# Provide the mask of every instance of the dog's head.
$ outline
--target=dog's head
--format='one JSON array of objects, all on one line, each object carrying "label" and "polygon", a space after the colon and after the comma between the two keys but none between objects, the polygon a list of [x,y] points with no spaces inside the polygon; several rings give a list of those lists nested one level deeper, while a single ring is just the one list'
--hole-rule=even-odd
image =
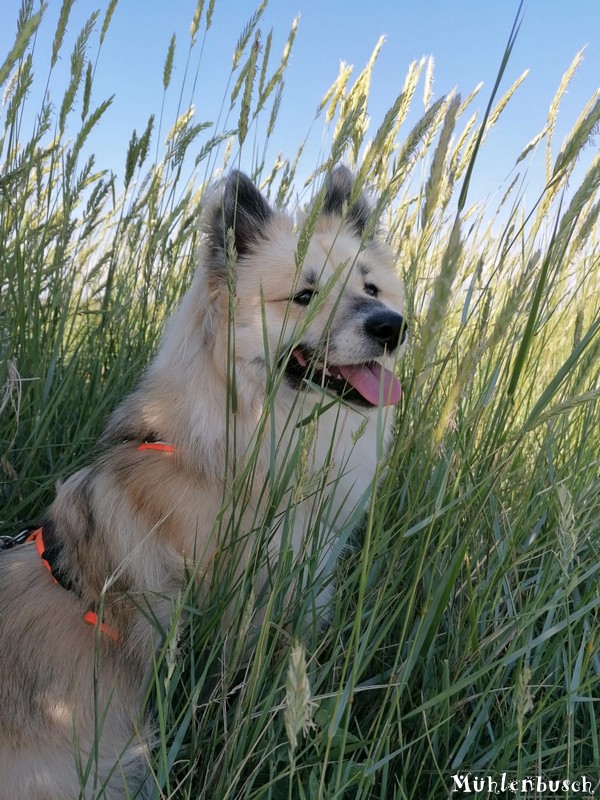
[{"label": "dog's head", "polygon": [[309,391],[316,384],[343,397],[348,402],[365,407],[398,403],[402,391],[393,371],[393,364],[405,342],[404,293],[389,250],[370,235],[371,209],[363,196],[352,202],[353,177],[345,167],[337,167],[326,182],[321,210],[307,246],[301,247],[291,219],[275,212],[249,178],[237,171],[230,174],[221,197],[210,212],[207,227],[208,240],[205,273],[213,301],[220,305],[224,317],[232,310],[236,371],[245,370],[264,382],[266,362],[285,364],[284,382],[290,387]]}]

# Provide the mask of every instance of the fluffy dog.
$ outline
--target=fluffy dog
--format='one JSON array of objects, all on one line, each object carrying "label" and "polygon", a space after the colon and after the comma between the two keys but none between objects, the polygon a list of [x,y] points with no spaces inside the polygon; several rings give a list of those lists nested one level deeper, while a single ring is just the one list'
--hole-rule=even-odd
[{"label": "fluffy dog", "polygon": [[173,602],[191,568],[198,584],[218,568],[231,568],[224,554],[224,542],[237,544],[234,574],[245,570],[254,540],[267,529],[264,562],[255,569],[255,584],[268,587],[270,568],[284,548],[300,560],[317,549],[314,576],[316,606],[326,603],[336,538],[361,511],[371,491],[379,457],[388,437],[401,389],[392,369],[405,338],[404,295],[390,252],[371,233],[370,207],[363,196],[352,198],[353,178],[347,169],[339,166],[329,177],[299,237],[291,219],[273,210],[250,179],[235,171],[205,217],[204,244],[196,277],[168,326],[157,354],[136,388],[112,414],[93,462],[63,482],[44,522],[30,543],[11,547],[0,555],[0,797],[10,800],[66,800],[79,797],[122,798],[126,791],[146,797],[143,781],[152,726],[139,718],[153,654],[171,617]]}]

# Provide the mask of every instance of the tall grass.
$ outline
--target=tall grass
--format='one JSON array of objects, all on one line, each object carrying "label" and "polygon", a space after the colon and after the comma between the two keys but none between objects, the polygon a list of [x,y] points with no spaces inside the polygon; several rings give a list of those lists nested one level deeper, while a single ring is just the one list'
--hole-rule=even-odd
[{"label": "tall grass", "polygon": [[[431,101],[432,60],[410,64],[403,89],[369,140],[367,112],[372,74],[381,43],[355,81],[345,64],[316,112],[330,147],[307,184],[341,158],[378,195],[382,222],[408,291],[412,351],[400,366],[405,395],[392,448],[354,549],[340,559],[331,620],[321,633],[303,628],[305,596],[285,607],[286,560],[259,632],[252,623],[253,589],[224,582],[197,598],[188,586],[157,662],[149,697],[160,733],[152,770],[157,797],[239,799],[262,798],[444,798],[450,793],[453,773],[590,777],[598,790],[599,741],[600,395],[599,159],[587,150],[600,119],[598,92],[590,100],[561,147],[554,140],[555,117],[581,56],[568,68],[539,133],[517,158],[521,169],[539,146],[545,149],[546,179],[533,206],[522,200],[523,178],[514,178],[497,208],[485,207],[466,190],[478,153],[524,76],[481,114],[475,107],[481,90]],[[210,127],[183,99],[200,86],[194,60],[210,30],[214,0],[195,9],[181,86],[173,87],[174,39],[164,57],[163,90],[180,96],[179,116],[169,124],[160,108],[133,133],[118,176],[97,163],[85,144],[93,130],[102,128],[110,99],[92,105],[95,70],[116,2],[91,15],[70,53],[71,79],[62,96],[46,96],[34,115],[28,105],[29,88],[40,79],[31,47],[46,12],[23,0],[14,46],[0,68],[4,97],[0,120],[0,472],[2,476],[1,534],[15,532],[21,521],[36,518],[53,497],[54,483],[90,460],[106,415],[130,388],[153,352],[165,318],[191,279],[198,240],[197,218],[214,174],[241,162],[279,207],[292,199],[303,152],[266,163],[269,142],[277,139],[277,117],[297,25],[293,24],[283,56],[275,65],[270,36],[261,39],[262,3],[232,45],[233,59],[227,94]],[[71,3],[64,0],[53,48],[51,73],[62,50]],[[422,85],[426,112],[410,131],[404,123]],[[580,186],[573,186],[573,168],[584,160],[589,165]],[[220,625],[226,608],[230,627]]]}]

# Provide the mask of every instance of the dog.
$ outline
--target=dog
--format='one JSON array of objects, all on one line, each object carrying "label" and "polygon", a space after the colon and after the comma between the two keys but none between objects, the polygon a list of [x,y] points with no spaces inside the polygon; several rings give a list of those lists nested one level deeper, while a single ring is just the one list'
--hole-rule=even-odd
[{"label": "dog", "polygon": [[[390,250],[375,237],[370,205],[364,195],[353,198],[354,177],[346,167],[336,167],[328,177],[299,234],[291,218],[273,209],[249,177],[233,171],[206,212],[198,272],[166,329],[159,350],[135,389],[111,415],[92,463],[62,483],[44,521],[28,542],[0,553],[0,795],[7,800],[65,800],[76,798],[146,797],[151,789],[144,784],[153,726],[139,717],[153,659],[190,569],[199,587],[217,569],[246,570],[254,539],[267,529],[266,562],[253,575],[257,585],[268,587],[270,568],[284,548],[302,560],[319,536],[314,573],[317,609],[327,605],[337,539],[364,508],[372,489],[381,453],[389,440],[401,387],[392,369],[405,346],[404,294]],[[226,538],[240,542],[236,557],[227,558]]]}]

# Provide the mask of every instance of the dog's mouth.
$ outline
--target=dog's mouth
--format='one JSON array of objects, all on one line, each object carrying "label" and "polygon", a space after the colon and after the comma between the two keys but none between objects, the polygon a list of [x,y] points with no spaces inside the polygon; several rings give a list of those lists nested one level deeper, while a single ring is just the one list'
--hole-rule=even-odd
[{"label": "dog's mouth", "polygon": [[305,348],[295,348],[290,357],[286,370],[286,376],[295,387],[306,385],[307,381],[336,393],[346,401],[358,405],[368,407],[394,405],[400,401],[402,393],[400,382],[394,374],[375,360],[359,364],[339,365],[327,364],[317,359]]}]

